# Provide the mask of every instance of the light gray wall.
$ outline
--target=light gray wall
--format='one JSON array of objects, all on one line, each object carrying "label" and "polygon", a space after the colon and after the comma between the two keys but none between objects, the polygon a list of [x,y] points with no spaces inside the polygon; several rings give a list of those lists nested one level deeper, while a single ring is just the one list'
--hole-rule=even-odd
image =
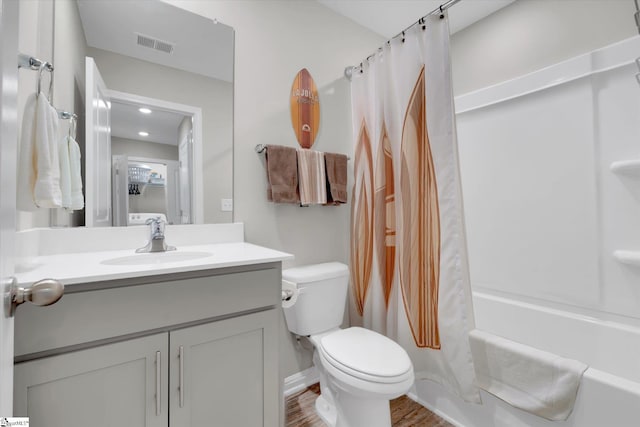
[{"label": "light gray wall", "polygon": [[[68,0],[44,1],[20,1],[19,41],[19,52],[31,55],[45,61],[53,63],[55,69],[53,75],[53,105],[60,110],[76,113],[79,117],[79,123],[83,124],[84,110],[84,59],[86,48],[85,39],[76,3]],[[56,210],[53,214],[47,209],[42,209],[36,212],[17,212],[17,229],[24,229],[50,226],[52,217],[56,226],[79,225],[84,223],[83,210],[71,215],[63,210]],[[35,91],[37,72],[24,69],[19,72],[18,113],[18,122],[22,127],[22,116],[27,97]],[[84,144],[84,129],[82,125],[78,127],[77,138],[83,152]],[[67,133],[69,121],[61,121],[59,137]],[[50,75],[44,72],[43,89],[47,93]]]},{"label": "light gray wall", "polygon": [[[257,155],[254,150],[256,144],[277,144],[295,147],[297,142],[291,125],[289,95],[295,74],[304,67],[309,70],[319,90],[321,114],[321,127],[313,149],[349,154],[353,152],[350,105],[350,84],[343,76],[345,66],[358,63],[383,43],[383,39],[313,1],[274,1],[254,0],[250,1],[171,1],[177,5],[231,26],[236,30],[234,120],[234,220],[245,223],[245,239],[250,242],[295,254],[295,261],[286,263],[284,267],[329,261],[348,263],[349,222],[350,206],[301,208],[296,206],[268,203],[266,196],[266,175],[263,155]],[[282,321],[281,374],[285,377],[311,366],[311,351],[298,349]]]},{"label": "light gray wall", "polygon": [[[84,84],[84,59],[86,48],[85,39],[76,3],[69,0],[44,1],[20,1],[19,43],[19,51],[53,63],[55,70],[53,74],[53,105],[58,109],[78,114],[80,123],[84,123],[84,102],[83,98]],[[17,211],[17,229],[24,229],[50,226],[52,217],[56,226],[80,225],[84,218],[83,211],[70,214],[60,209],[52,213],[46,208],[33,213]],[[22,116],[27,97],[35,91],[37,72],[24,69],[19,72],[18,112],[18,123],[22,126]],[[77,139],[83,151],[84,145],[84,127],[78,127]],[[68,130],[68,121],[62,121],[59,134],[60,139]],[[50,77],[49,73],[44,73],[43,90],[47,91]]]},{"label": "light gray wall", "polygon": [[165,144],[156,143],[149,141],[143,141],[126,139],[124,138],[112,137],[112,155],[124,155],[136,157],[141,157],[157,159],[172,160],[178,160],[178,150],[177,146]]},{"label": "light gray wall", "polygon": [[[633,0],[518,0],[517,1],[473,25],[453,35],[451,49],[454,90],[456,96],[510,79],[638,34],[633,17],[635,10]],[[465,8],[463,1],[454,8]]]},{"label": "light gray wall", "polygon": [[230,222],[232,218],[231,212],[220,212],[220,198],[233,198],[232,165],[232,125],[233,85],[227,82],[171,68],[94,48],[88,48],[87,55],[93,57],[108,88],[115,90],[193,106],[202,108],[203,122],[203,159],[204,223]]},{"label": "light gray wall", "polygon": [[[53,103],[58,109],[74,113],[78,116],[78,125],[76,133],[76,139],[81,149],[82,158],[84,158],[85,137],[84,128],[85,105],[84,101],[85,85],[85,57],[87,47],[78,9],[76,2],[69,0],[54,0],[54,48],[53,57],[55,69],[54,74],[54,84]],[[84,225],[84,210],[76,211],[72,214],[63,209],[57,209],[52,219],[52,226],[75,226]],[[61,132],[66,133],[71,122],[67,120],[61,122]],[[84,174],[85,166],[83,161],[81,168],[84,188]]]},{"label": "light gray wall", "polygon": [[[19,3],[18,51],[38,58],[44,61],[53,62],[53,44],[50,36],[53,32],[53,2],[34,2],[24,1]],[[36,87],[38,72],[25,69],[20,69],[18,75],[18,95],[17,99],[19,136],[22,132],[22,118],[27,98],[36,91]],[[50,210],[42,209],[35,212],[29,212],[17,211],[16,221],[18,229],[49,226]],[[44,73],[43,80],[43,90],[47,91],[50,77],[49,73]]]}]

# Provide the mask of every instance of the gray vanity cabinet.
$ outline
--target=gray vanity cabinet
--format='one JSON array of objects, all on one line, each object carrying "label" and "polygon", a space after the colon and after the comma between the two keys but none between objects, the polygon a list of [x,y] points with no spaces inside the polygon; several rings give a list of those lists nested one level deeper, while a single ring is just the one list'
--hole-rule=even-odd
[{"label": "gray vanity cabinet", "polygon": [[58,304],[38,310],[20,307],[16,320],[16,347],[27,351],[16,351],[14,390],[14,415],[29,416],[31,427],[104,427],[116,425],[139,427],[196,427],[213,426],[236,427],[275,427],[281,425],[282,390],[278,370],[278,329],[280,314],[280,262],[265,265],[223,269],[202,273],[142,279],[104,283],[101,288],[75,287]]},{"label": "gray vanity cabinet", "polygon": [[276,349],[264,344],[277,340],[277,314],[273,311],[260,313],[174,331],[170,335],[170,349],[171,359],[169,380],[171,385],[169,408],[171,426],[190,427],[215,426],[277,426],[279,414],[278,375],[273,367],[278,365]]},{"label": "gray vanity cabinet", "polygon": [[[29,415],[31,427],[110,427],[116,425],[125,425],[139,427],[166,427],[168,423],[168,367],[167,363],[168,345],[167,333],[154,335],[18,364],[15,368],[14,413],[22,416]],[[156,387],[160,388],[159,401],[156,401]],[[161,369],[156,369],[158,362]]]}]

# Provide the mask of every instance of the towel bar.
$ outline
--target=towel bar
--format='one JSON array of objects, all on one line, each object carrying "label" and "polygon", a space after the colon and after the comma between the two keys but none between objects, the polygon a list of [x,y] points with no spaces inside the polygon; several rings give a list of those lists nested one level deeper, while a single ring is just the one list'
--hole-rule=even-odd
[{"label": "towel bar", "polygon": [[[254,148],[256,152],[256,153],[260,154],[266,152],[267,150],[267,146],[263,144],[257,144]],[[351,160],[350,156],[347,156],[347,160]]]}]

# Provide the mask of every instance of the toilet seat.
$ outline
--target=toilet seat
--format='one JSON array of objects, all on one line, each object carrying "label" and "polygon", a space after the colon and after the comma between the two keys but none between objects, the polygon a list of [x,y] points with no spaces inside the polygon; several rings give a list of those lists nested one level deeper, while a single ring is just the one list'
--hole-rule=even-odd
[{"label": "toilet seat", "polygon": [[343,374],[365,381],[384,384],[391,384],[402,383],[413,377],[413,368],[410,360],[405,350],[392,340],[380,334],[370,330],[358,327],[353,327],[333,332],[323,336],[319,340],[318,350],[324,361]]}]

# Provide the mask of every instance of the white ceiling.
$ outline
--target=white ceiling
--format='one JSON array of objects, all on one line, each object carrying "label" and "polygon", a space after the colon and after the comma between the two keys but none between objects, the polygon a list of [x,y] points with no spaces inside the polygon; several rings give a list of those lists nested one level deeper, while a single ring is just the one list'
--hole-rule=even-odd
[{"label": "white ceiling", "polygon": [[[98,0],[77,0],[86,40],[89,46],[101,49],[230,82],[233,82],[233,58],[234,30],[230,27],[160,1],[120,1]],[[137,45],[137,33],[176,45],[173,53],[169,54]]]},{"label": "white ceiling", "polygon": [[[111,106],[111,130],[112,136],[121,138],[173,145],[178,146],[178,128],[185,116],[181,114],[159,110],[153,110],[151,114],[143,114],[137,110],[144,105],[137,105],[121,103],[116,101],[112,101]],[[145,131],[149,133],[149,137],[142,137],[137,133],[141,131]]]},{"label": "white ceiling", "polygon": [[[419,19],[446,2],[446,0],[316,0],[320,3],[340,14],[373,31],[388,39],[396,35]],[[463,0],[449,8],[449,16],[451,33],[454,33],[482,19],[494,12],[510,4],[516,0]]]}]

